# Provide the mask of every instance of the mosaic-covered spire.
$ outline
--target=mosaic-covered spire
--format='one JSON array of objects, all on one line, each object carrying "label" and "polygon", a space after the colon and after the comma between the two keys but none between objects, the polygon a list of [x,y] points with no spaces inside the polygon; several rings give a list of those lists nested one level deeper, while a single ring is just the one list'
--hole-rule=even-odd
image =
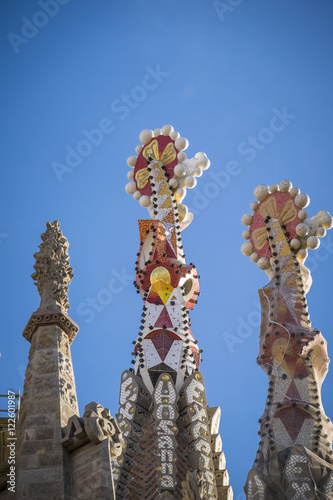
[{"label": "mosaic-covered spire", "polygon": [[133,367],[122,375],[118,421],[126,442],[125,449],[115,468],[115,476],[117,480],[117,497],[128,498],[131,493],[145,499],[168,498],[209,499],[213,498],[230,499],[232,494],[218,432],[220,409],[207,407],[203,378],[200,372],[200,351],[190,329],[189,311],[195,307],[199,293],[199,278],[195,265],[186,263],[180,232],[189,225],[194,217],[182,203],[187,189],[195,186],[196,180],[209,165],[209,161],[204,153],[197,153],[194,158],[188,160],[184,151],[188,146],[188,141],[180,136],[169,124],[160,129],[144,130],[140,135],[141,145],[136,148],[137,156],[131,156],[127,161],[132,170],[128,174],[129,182],[126,186],[126,191],[139,201],[141,206],[147,207],[152,220],[139,220],[140,248],[137,254],[135,285],[144,303],[139,336],[134,342]]},{"label": "mosaic-covered spire", "polygon": [[257,362],[269,376],[269,389],[264,413],[259,420],[261,424],[259,434],[261,439],[254,464],[248,475],[245,490],[248,500],[333,498],[333,456],[332,445],[333,427],[331,421],[325,414],[321,399],[321,386],[328,369],[328,360],[326,341],[320,332],[311,326],[306,297],[312,282],[310,272],[304,264],[309,249],[319,248],[320,240],[332,226],[332,218],[328,212],[322,211],[310,219],[305,208],[309,203],[309,198],[287,180],[271,186],[261,185],[253,191],[257,200],[249,205],[255,213],[243,215],[242,223],[250,227],[242,233],[247,242],[242,245],[242,252],[264,269],[272,281],[259,291],[262,313],[258,355]]}]

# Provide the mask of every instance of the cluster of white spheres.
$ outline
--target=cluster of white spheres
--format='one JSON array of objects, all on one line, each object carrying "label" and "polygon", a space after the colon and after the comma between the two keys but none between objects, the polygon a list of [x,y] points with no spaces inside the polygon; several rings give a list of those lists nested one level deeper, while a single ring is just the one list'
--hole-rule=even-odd
[{"label": "cluster of white spheres", "polygon": [[[164,125],[162,128],[153,130],[149,129],[145,129],[140,133],[139,138],[142,144],[136,147],[137,154],[140,154],[142,147],[150,142],[153,138],[161,135],[168,136],[173,140],[178,151],[177,158],[178,163],[174,169],[174,177],[167,182],[181,201],[184,197],[187,189],[191,189],[195,187],[197,183],[196,177],[200,177],[204,171],[211,165],[205,153],[200,152],[195,155],[195,158],[188,160],[185,151],[189,144],[187,139],[183,137],[169,125]],[[134,178],[134,171],[130,170],[127,175],[129,181],[125,187],[126,192],[139,201],[141,206],[149,208],[152,204],[149,196],[143,195],[137,190]],[[127,160],[127,164],[132,169],[136,168],[137,156],[132,155]]]},{"label": "cluster of white spheres", "polygon": [[[295,204],[300,210],[298,212],[298,217],[301,222],[296,227],[296,237],[290,241],[290,246],[295,250],[298,257],[303,261],[307,256],[307,249],[315,249],[319,247],[320,243],[319,238],[325,236],[327,230],[333,226],[333,219],[329,212],[322,210],[315,216],[308,220],[308,212],[304,209],[310,204],[310,199],[308,195],[300,192],[299,188],[293,186],[289,180],[284,180],[277,184],[273,184],[270,186],[263,184],[257,186],[254,191],[254,195],[257,201],[252,202],[250,205],[251,210],[256,211],[261,203],[270,195],[279,191],[284,193],[288,193],[294,198]],[[255,252],[251,241],[247,241],[240,247],[243,254],[250,257],[253,262],[256,262],[260,269],[268,270],[271,266],[270,258],[261,257]],[[241,222],[246,226],[250,226],[254,216],[250,213],[242,215]],[[250,230],[246,229],[242,235],[245,240],[250,240]]]}]

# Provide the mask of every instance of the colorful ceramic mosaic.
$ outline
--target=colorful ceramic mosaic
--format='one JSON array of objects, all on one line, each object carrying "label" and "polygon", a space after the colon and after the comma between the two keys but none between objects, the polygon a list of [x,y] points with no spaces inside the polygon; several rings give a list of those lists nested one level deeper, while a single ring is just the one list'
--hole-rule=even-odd
[{"label": "colorful ceramic mosaic", "polygon": [[241,222],[250,228],[244,231],[243,236],[248,241],[242,245],[242,252],[266,271],[271,281],[259,291],[262,313],[259,347],[258,363],[269,376],[269,389],[264,413],[259,420],[261,441],[253,467],[249,473],[245,487],[248,500],[333,498],[333,453],[332,448],[333,424],[325,414],[321,400],[321,386],[328,369],[328,359],[326,341],[320,332],[311,326],[306,297],[312,282],[310,272],[304,265],[308,250],[317,248],[327,229],[332,228],[332,218],[328,212],[324,211],[309,219],[305,208],[309,203],[309,197],[293,187],[290,181],[283,181],[278,185],[260,185],[253,191],[257,200],[250,205],[254,213],[244,215]]},{"label": "colorful ceramic mosaic", "polygon": [[[188,141],[180,136],[169,124],[160,129],[143,131],[140,135],[141,145],[136,148],[137,156],[131,156],[127,163],[132,169],[128,174],[129,182],[126,186],[126,191],[147,208],[152,220],[139,220],[140,246],[135,267],[136,277],[134,284],[144,303],[139,335],[134,342],[133,367],[122,375],[118,421],[124,436],[125,442],[123,454],[115,463],[114,476],[117,482],[117,498],[133,498],[154,499],[159,498],[232,499],[232,490],[229,484],[218,433],[219,409],[208,409],[205,394],[203,378],[199,372],[200,364],[200,351],[190,329],[189,311],[193,309],[199,295],[199,277],[194,264],[186,264],[181,235],[181,231],[191,223],[193,216],[182,202],[186,194],[186,190],[195,186],[196,180],[209,165],[209,161],[204,153],[197,153],[194,158],[188,159],[184,151],[188,146]],[[141,472],[144,463],[146,468],[144,478]],[[143,481],[149,476],[149,485]]]}]

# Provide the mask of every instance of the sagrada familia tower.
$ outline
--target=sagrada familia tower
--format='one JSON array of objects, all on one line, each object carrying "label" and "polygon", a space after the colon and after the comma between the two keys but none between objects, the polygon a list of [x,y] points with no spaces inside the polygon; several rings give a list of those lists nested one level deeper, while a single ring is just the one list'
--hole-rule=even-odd
[{"label": "sagrada familia tower", "polygon": [[[79,329],[68,315],[68,287],[73,277],[68,255],[68,244],[57,221],[48,223],[35,259],[33,278],[41,298],[39,308],[32,315],[22,334],[31,344],[20,411],[15,414],[19,426],[13,431],[13,414],[0,439],[0,499],[33,500],[136,500],[232,500],[233,496],[219,432],[221,408],[208,406],[203,376],[200,371],[201,351],[192,331],[189,313],[196,305],[199,294],[199,274],[194,264],[186,263],[181,234],[194,218],[183,203],[187,188],[195,188],[196,180],[210,164],[204,152],[188,160],[185,151],[189,143],[168,124],[159,129],[142,131],[135,155],[127,159],[130,169],[126,191],[149,211],[150,219],[139,220],[139,249],[135,266],[136,276],[134,284],[144,304],[139,335],[134,342],[132,366],[121,375],[118,413],[113,418],[108,409],[93,401],[86,405],[83,415],[79,415],[70,347]],[[326,341],[320,332],[311,326],[306,297],[311,284],[310,272],[305,265],[308,250],[319,247],[319,240],[332,226],[332,217],[325,210],[310,219],[305,209],[310,199],[287,180],[278,184],[258,186],[254,192],[257,201],[251,203],[252,214],[243,215],[242,222],[246,227],[242,252],[267,273],[270,282],[259,291],[262,310],[258,362],[270,379],[265,409],[260,421],[260,439],[258,451],[244,488],[247,500],[272,500],[333,499],[333,480],[332,423],[325,414],[321,399],[321,386],[328,368]],[[11,462],[11,448],[15,449],[15,462]]]}]

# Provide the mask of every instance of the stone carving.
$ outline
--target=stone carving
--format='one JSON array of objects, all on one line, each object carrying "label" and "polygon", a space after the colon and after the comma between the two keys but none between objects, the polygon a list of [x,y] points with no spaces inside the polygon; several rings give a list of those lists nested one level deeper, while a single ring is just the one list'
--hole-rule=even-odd
[{"label": "stone carving", "polygon": [[109,409],[105,408],[97,402],[92,402],[85,406],[85,411],[81,419],[75,415],[69,418],[67,425],[63,430],[63,434],[62,445],[70,451],[72,451],[90,441],[97,445],[106,439],[110,439],[110,450],[111,458],[116,458],[121,454],[123,443],[122,435],[116,420],[111,415]]},{"label": "stone carving", "polygon": [[64,313],[70,307],[67,294],[69,285],[74,275],[69,263],[68,248],[69,244],[59,228],[61,224],[57,221],[46,223],[46,232],[41,234],[42,243],[39,246],[40,251],[34,254],[36,261],[34,265],[35,272],[31,275],[34,280],[41,298],[41,302],[38,311],[49,312],[60,312]]}]

